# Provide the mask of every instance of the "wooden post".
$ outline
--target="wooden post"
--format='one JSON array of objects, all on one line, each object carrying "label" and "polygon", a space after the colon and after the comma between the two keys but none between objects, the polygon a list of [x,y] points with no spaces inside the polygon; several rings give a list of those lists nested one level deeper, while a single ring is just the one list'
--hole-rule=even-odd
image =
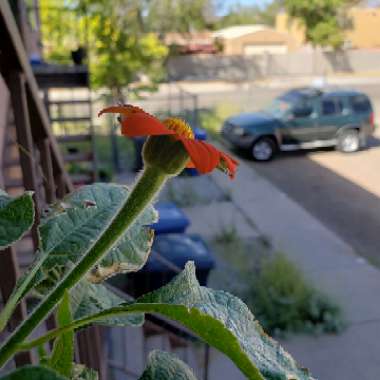
[{"label": "wooden post", "polygon": [[38,186],[34,148],[29,115],[24,77],[23,74],[17,71],[12,71],[7,79],[11,97],[11,101],[14,114],[17,137],[19,148],[20,160],[23,176],[23,183],[26,190],[34,191],[34,197],[36,216],[35,222],[32,231],[32,235],[35,247],[37,249],[39,237],[38,239],[37,227],[39,223],[40,201],[39,186]]},{"label": "wooden post", "polygon": [[[19,268],[16,255],[14,249],[10,247],[0,252],[0,289],[5,303],[11,294],[19,276]],[[21,302],[15,310],[8,324],[8,329],[13,330],[27,315],[25,302]],[[31,352],[24,352],[15,356],[15,360],[16,366],[20,366],[33,363],[33,357]]]},{"label": "wooden post", "polygon": [[102,338],[102,332],[100,326],[92,326],[80,331],[77,335],[78,351],[80,362],[86,365],[86,366],[95,370],[98,372],[100,380],[107,380],[107,367],[106,358],[103,351]]},{"label": "wooden post", "polygon": [[56,187],[54,178],[53,168],[49,141],[46,137],[45,139],[41,140],[37,143],[40,153],[40,163],[42,168],[43,176],[43,182],[45,190],[46,201],[48,204],[53,203],[56,199]]}]

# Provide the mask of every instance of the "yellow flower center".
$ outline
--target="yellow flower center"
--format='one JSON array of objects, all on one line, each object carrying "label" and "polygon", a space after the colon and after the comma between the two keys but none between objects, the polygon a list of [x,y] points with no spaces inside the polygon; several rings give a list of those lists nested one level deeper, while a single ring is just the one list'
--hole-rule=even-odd
[{"label": "yellow flower center", "polygon": [[178,118],[168,118],[163,121],[163,124],[170,130],[174,131],[179,135],[186,138],[190,139],[194,139],[194,134],[190,126],[184,121]]}]

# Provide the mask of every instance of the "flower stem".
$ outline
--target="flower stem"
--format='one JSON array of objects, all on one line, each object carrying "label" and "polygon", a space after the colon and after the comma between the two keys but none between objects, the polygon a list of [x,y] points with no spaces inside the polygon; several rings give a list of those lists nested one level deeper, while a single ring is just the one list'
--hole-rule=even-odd
[{"label": "flower stem", "polygon": [[130,195],[118,212],[114,217],[107,228],[95,243],[75,266],[58,284],[37,307],[28,318],[23,321],[17,329],[13,332],[5,343],[0,349],[0,368],[14,355],[17,350],[17,346],[23,342],[30,334],[47,316],[59,302],[63,296],[65,292],[77,284],[86,273],[113,247],[124,233],[126,229],[130,227],[143,210],[151,203],[155,196],[161,189],[168,177],[165,173],[155,167],[146,166],[141,176],[135,185]]}]

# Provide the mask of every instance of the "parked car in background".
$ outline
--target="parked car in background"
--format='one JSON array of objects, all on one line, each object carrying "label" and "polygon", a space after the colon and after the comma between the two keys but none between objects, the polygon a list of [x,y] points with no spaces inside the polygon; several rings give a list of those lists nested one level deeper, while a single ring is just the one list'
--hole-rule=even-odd
[{"label": "parked car in background", "polygon": [[288,91],[274,100],[267,108],[260,112],[240,114],[227,119],[222,128],[222,135],[224,139],[234,146],[249,150],[253,158],[258,161],[267,161],[273,158],[277,151],[286,151],[324,147],[334,147],[343,152],[354,152],[366,146],[368,137],[373,133],[375,127],[373,107],[367,95],[358,91],[346,90],[322,90],[314,88],[301,88]]}]

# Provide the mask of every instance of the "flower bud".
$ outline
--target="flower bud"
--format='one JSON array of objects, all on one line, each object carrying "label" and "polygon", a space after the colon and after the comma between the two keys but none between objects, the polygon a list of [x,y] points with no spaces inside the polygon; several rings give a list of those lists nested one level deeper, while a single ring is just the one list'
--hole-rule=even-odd
[{"label": "flower bud", "polygon": [[169,118],[162,122],[168,129],[176,132],[176,135],[170,135],[150,136],[145,143],[143,149],[143,158],[146,165],[153,167],[158,167],[160,170],[168,175],[176,175],[182,171],[186,166],[189,160],[189,155],[182,143],[178,137],[194,138],[194,135],[190,127],[182,120],[175,118]]}]

